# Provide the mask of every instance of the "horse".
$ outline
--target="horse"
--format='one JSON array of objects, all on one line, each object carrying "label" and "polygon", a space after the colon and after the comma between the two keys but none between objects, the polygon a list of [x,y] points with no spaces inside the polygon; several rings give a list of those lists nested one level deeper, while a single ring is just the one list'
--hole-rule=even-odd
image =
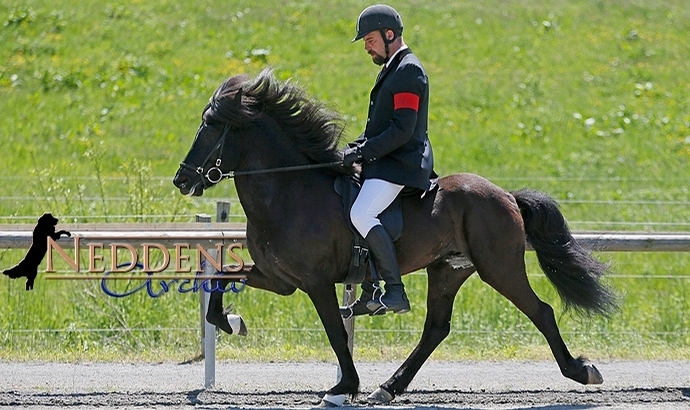
[{"label": "horse", "polygon": [[[215,91],[203,111],[196,137],[172,181],[183,195],[198,196],[222,180],[233,178],[240,203],[246,214],[247,247],[254,264],[245,269],[246,285],[289,296],[299,289],[308,295],[321,321],[342,372],[339,381],[324,394],[322,405],[340,405],[359,394],[359,377],[347,344],[348,338],[340,313],[335,284],[342,283],[348,272],[353,240],[341,200],[333,188],[336,178],[349,177],[358,169],[344,168],[338,146],[345,127],[340,115],[290,81],[279,81],[269,67],[253,77],[241,74],[227,78]],[[563,376],[585,385],[603,383],[601,373],[586,357],[573,357],[560,334],[552,307],[538,298],[527,280],[524,256],[528,242],[535,251],[541,268],[555,287],[567,310],[588,314],[610,314],[616,307],[616,295],[602,280],[609,268],[576,243],[555,200],[542,192],[525,189],[509,192],[482,177],[468,172],[439,177],[437,188],[423,195],[402,196],[403,230],[395,245],[402,274],[426,269],[428,282],[427,311],[421,340],[397,371],[367,398],[372,403],[387,403],[403,392],[437,346],[448,336],[454,298],[465,281],[474,273],[514,304],[543,334]],[[212,292],[207,320],[229,333],[233,332],[222,315],[222,292]],[[452,263],[459,257],[469,258],[471,264]]]}]

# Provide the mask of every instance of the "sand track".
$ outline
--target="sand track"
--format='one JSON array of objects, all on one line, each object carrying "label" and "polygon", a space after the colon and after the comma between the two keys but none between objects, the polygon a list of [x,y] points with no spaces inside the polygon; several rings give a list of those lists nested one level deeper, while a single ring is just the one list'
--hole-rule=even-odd
[{"label": "sand track", "polygon": [[[217,364],[216,383],[212,389],[203,389],[204,373],[203,363],[182,365],[171,363],[152,364],[132,363],[20,363],[0,362],[0,373],[3,380],[0,389],[0,407],[32,409],[77,408],[84,410],[110,408],[223,409],[248,408],[278,409],[311,408],[317,405],[323,392],[335,382],[336,366],[328,363],[245,363],[221,362]],[[387,408],[440,409],[515,409],[536,408],[552,410],[610,409],[690,409],[690,362],[610,362],[597,364],[606,381],[601,386],[581,386],[562,377],[553,362],[429,362],[422,369],[407,391],[395,399]],[[349,404],[350,408],[367,407],[366,396],[393,373],[397,363],[361,363],[357,365],[361,380],[361,394]]]}]

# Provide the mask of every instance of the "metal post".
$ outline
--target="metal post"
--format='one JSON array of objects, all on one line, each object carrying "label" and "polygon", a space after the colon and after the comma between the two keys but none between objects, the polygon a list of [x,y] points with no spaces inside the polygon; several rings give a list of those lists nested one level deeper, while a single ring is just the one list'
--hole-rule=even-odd
[{"label": "metal post", "polygon": [[216,205],[216,222],[229,222],[230,212],[230,201],[218,201]]},{"label": "metal post", "polygon": [[[347,306],[355,302],[356,298],[357,288],[357,284],[344,284],[343,305]],[[354,316],[348,319],[343,319],[344,325],[348,335],[348,340],[347,345],[349,350],[351,354],[353,354],[354,338]]]},{"label": "metal post", "polygon": [[[200,357],[205,357],[205,326],[206,322],[205,318],[207,307],[207,300],[205,296],[205,292],[202,290],[200,293],[200,331],[201,329]],[[204,214],[196,214],[196,222],[207,223],[212,222],[210,215]]]},{"label": "metal post", "polygon": [[[205,388],[209,388],[213,386],[215,382],[215,370],[216,336],[216,326],[213,325],[204,320],[204,327],[205,331],[204,344],[205,355],[204,358],[205,380]],[[211,263],[206,263],[204,267],[204,276],[216,275],[215,269]],[[205,303],[206,309],[208,309],[210,296],[210,292],[206,291],[202,285],[202,297]],[[208,252],[211,257],[216,260],[218,257],[216,249],[209,249]]]},{"label": "metal post", "polygon": [[[351,355],[353,355],[354,337],[354,316],[347,319],[343,319],[343,323],[347,333],[347,345]],[[357,284],[344,284],[343,299],[343,306],[347,306],[351,304],[356,300],[357,288]],[[338,365],[337,374],[337,378],[336,383],[340,381],[342,377],[342,369]]]}]

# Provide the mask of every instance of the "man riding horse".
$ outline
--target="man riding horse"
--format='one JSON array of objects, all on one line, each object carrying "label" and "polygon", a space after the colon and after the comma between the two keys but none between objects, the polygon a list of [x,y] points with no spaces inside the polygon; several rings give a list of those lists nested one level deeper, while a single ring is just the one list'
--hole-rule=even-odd
[{"label": "man riding horse", "polygon": [[349,167],[360,161],[362,165],[362,187],[351,209],[350,216],[353,225],[365,240],[376,264],[378,276],[385,281],[385,293],[380,296],[380,289],[368,281],[363,284],[361,297],[350,307],[354,315],[391,312],[404,313],[411,309],[402,281],[393,240],[378,218],[405,188],[426,192],[432,188],[436,176],[433,170],[433,155],[427,132],[429,92],[428,78],[422,65],[402,39],[403,25],[401,17],[392,7],[385,5],[373,5],[363,10],[358,19],[356,36],[353,42],[363,39],[365,49],[375,64],[384,66],[371,92],[366,127],[363,133],[343,150],[344,166]]},{"label": "man riding horse", "polygon": [[[239,74],[224,80],[202,112],[202,123],[173,181],[183,195],[199,196],[223,179],[234,178],[237,195],[247,218],[247,248],[255,265],[245,270],[248,286],[290,296],[298,289],[308,295],[320,319],[341,370],[341,379],[325,394],[321,405],[341,405],[359,392],[360,381],[348,343],[348,335],[337,307],[336,283],[344,283],[353,251],[351,232],[342,213],[344,199],[333,190],[336,182],[353,170],[334,165],[362,162],[364,185],[351,216],[370,247],[387,292],[381,297],[375,296],[370,281],[356,307],[358,314],[370,313],[370,308],[403,313],[410,309],[399,274],[427,269],[427,314],[419,344],[394,374],[366,398],[373,403],[388,403],[404,391],[439,344],[450,334],[454,300],[461,286],[475,273],[528,317],[545,338],[563,376],[583,384],[599,384],[604,380],[596,367],[582,356],[572,356],[560,334],[554,309],[536,295],[526,274],[525,257],[527,242],[535,252],[539,264],[566,306],[587,313],[610,313],[616,306],[615,293],[601,280],[609,268],[591,256],[573,237],[555,200],[544,193],[530,190],[508,191],[475,174],[457,173],[440,178],[432,190],[433,164],[427,133],[428,82],[423,67],[402,41],[402,23],[397,13],[387,6],[372,6],[361,13],[356,39],[365,38],[365,47],[376,64],[387,64],[372,91],[368,123],[362,136],[342,152],[337,149],[342,130],[337,115],[292,83],[279,81],[268,68],[254,78]],[[389,215],[377,216],[398,195],[405,223],[394,246],[390,235],[380,222]],[[226,331],[231,330],[222,310],[222,292],[212,291],[207,319]],[[419,196],[399,195],[404,187],[417,191]]]}]

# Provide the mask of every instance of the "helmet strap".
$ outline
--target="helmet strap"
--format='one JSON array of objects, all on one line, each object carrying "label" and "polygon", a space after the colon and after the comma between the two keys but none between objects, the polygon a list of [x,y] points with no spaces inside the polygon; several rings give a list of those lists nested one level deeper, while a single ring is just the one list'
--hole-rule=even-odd
[{"label": "helmet strap", "polygon": [[394,42],[396,37],[394,33],[394,35],[393,39],[389,40],[390,39],[387,39],[386,33],[387,29],[379,29],[379,31],[382,37],[384,43],[386,56],[385,57],[385,63],[387,63],[388,62],[390,58],[389,45],[390,44]]}]

